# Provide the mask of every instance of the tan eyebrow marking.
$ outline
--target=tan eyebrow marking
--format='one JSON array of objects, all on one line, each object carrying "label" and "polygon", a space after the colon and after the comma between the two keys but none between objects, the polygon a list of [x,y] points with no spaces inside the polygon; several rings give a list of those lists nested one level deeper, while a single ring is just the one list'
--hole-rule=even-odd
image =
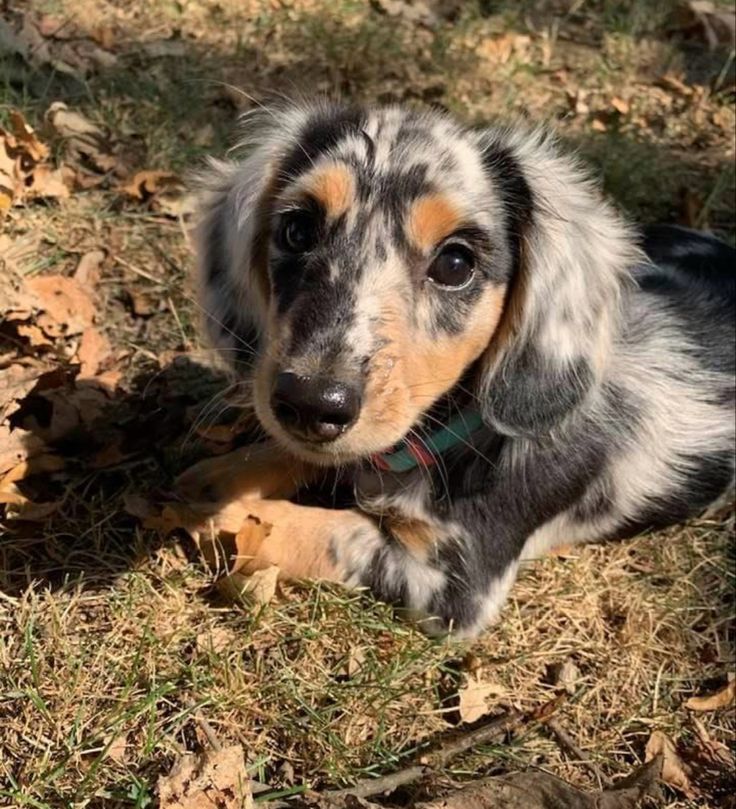
[{"label": "tan eyebrow marking", "polygon": [[301,187],[310,194],[324,207],[328,219],[335,219],[347,212],[355,200],[355,181],[351,172],[345,165],[338,163],[333,163],[323,168],[319,167],[306,176]]},{"label": "tan eyebrow marking", "polygon": [[409,241],[416,248],[422,251],[428,251],[462,224],[463,220],[461,213],[449,198],[441,194],[430,194],[422,197],[413,203],[408,215],[406,229]]}]

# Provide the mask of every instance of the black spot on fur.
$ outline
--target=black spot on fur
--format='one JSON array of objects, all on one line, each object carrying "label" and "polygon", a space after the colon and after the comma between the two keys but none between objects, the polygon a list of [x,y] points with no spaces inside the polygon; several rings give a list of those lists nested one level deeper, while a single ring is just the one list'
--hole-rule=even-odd
[{"label": "black spot on fur", "polygon": [[280,175],[284,179],[293,178],[311,168],[317,158],[336,146],[341,140],[350,135],[362,136],[362,130],[365,123],[365,113],[356,106],[351,106],[319,111],[310,116],[298,136],[297,144],[286,157],[282,165]]},{"label": "black spot on fur", "polygon": [[495,374],[486,398],[482,405],[484,418],[504,432],[530,436],[539,436],[549,431],[582,402],[593,380],[591,370],[583,358],[566,367],[561,367],[546,360],[531,343],[530,344],[506,358],[500,370]]},{"label": "black spot on fur", "polygon": [[518,162],[508,148],[495,144],[486,147],[482,155],[483,162],[502,200],[507,222],[514,268],[518,268],[521,257],[521,244],[525,232],[532,222],[534,210],[534,198],[528,182]]},{"label": "black spot on fur", "polygon": [[672,265],[695,282],[716,290],[726,297],[733,299],[736,295],[736,250],[723,242],[707,234],[675,226],[658,225],[645,228],[642,233],[641,245],[648,256],[655,264]]}]

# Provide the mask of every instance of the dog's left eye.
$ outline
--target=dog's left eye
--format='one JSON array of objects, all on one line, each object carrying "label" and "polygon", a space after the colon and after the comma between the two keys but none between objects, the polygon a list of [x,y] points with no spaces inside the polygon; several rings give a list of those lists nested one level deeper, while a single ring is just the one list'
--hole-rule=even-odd
[{"label": "dog's left eye", "polygon": [[283,250],[293,253],[302,253],[311,249],[317,241],[317,226],[314,216],[307,211],[293,211],[282,216],[277,230],[276,239],[278,246]]},{"label": "dog's left eye", "polygon": [[452,244],[444,247],[433,261],[428,270],[427,275],[435,284],[449,288],[459,288],[465,285],[470,281],[474,274],[475,262],[472,252],[465,245]]}]

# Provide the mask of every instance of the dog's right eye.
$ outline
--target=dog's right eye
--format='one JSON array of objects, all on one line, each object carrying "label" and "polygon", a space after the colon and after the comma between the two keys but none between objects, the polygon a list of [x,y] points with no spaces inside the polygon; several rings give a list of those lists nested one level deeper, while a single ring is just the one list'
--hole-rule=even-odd
[{"label": "dog's right eye", "polygon": [[294,211],[283,215],[278,227],[276,241],[279,248],[285,251],[293,253],[304,253],[311,249],[317,241],[317,224],[313,215],[306,211]]}]

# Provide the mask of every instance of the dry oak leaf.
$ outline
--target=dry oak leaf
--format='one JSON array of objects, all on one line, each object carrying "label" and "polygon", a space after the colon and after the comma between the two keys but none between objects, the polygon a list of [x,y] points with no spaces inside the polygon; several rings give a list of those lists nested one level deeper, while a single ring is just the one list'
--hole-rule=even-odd
[{"label": "dry oak leaf", "polygon": [[198,756],[188,752],[179,758],[168,775],[158,778],[159,809],[253,809],[250,781],[245,767],[243,748],[239,745],[233,745]]},{"label": "dry oak leaf", "polygon": [[19,148],[24,152],[36,163],[42,162],[49,157],[49,148],[39,140],[34,130],[25,120],[22,114],[16,110],[10,111],[10,120],[13,134],[18,142]]},{"label": "dry oak leaf", "polygon": [[43,312],[37,319],[38,325],[51,337],[69,336],[83,333],[93,322],[96,312],[96,307],[88,291],[75,279],[60,275],[47,275],[30,278],[26,282],[26,289],[33,295],[36,305]]},{"label": "dry oak leaf", "polygon": [[155,170],[145,170],[136,173],[131,180],[121,187],[121,191],[128,196],[136,200],[145,201],[152,197],[165,192],[169,193],[173,190],[183,190],[183,183],[177,175],[171,172]]},{"label": "dry oak leaf", "polygon": [[276,566],[271,566],[255,571],[249,577],[236,572],[217,581],[216,587],[221,596],[231,601],[239,601],[244,597],[258,605],[268,604],[275,597],[280,569]]},{"label": "dry oak leaf", "polygon": [[72,178],[68,169],[54,169],[45,163],[49,155],[49,148],[39,140],[34,130],[25,120],[20,112],[14,111],[10,112],[11,132],[0,128],[0,212],[6,212],[13,204],[21,204],[25,198],[65,198],[69,196],[69,188]]},{"label": "dry oak leaf", "polygon": [[30,184],[26,183],[26,197],[30,199],[42,198],[47,199],[67,199],[70,195],[70,190],[74,183],[74,172],[69,167],[63,166],[57,169],[53,169],[46,165],[39,165],[33,169],[30,175]]},{"label": "dry oak leaf", "polygon": [[697,797],[697,792],[690,779],[689,767],[683,762],[678,753],[675,745],[671,738],[661,731],[653,731],[646,745],[645,752],[645,761],[649,762],[661,754],[662,758],[662,766],[661,779],[667,784],[685,795],[691,801]]},{"label": "dry oak leaf", "polygon": [[736,679],[732,679],[729,683],[718,691],[708,696],[694,697],[689,698],[685,703],[685,707],[691,710],[698,711],[712,711],[728,707],[732,707],[736,702]]},{"label": "dry oak leaf", "polygon": [[503,697],[506,693],[505,687],[497,683],[484,681],[481,677],[479,672],[468,675],[465,684],[458,689],[458,704],[457,709],[462,722],[473,723],[488,713],[490,709],[488,700],[493,697]]},{"label": "dry oak leaf", "polygon": [[92,121],[80,113],[70,109],[62,102],[54,102],[49,108],[44,116],[51,127],[64,141],[64,153],[68,160],[102,173],[125,171],[119,157],[115,154],[112,139],[108,130]]},{"label": "dry oak leaf", "polygon": [[26,461],[43,454],[47,448],[42,439],[34,434],[19,428],[11,429],[6,425],[0,424],[0,474],[4,474]]},{"label": "dry oak leaf", "polygon": [[46,369],[44,366],[26,365],[17,363],[4,368],[0,368],[0,425],[20,407],[19,403],[34,387],[38,379]]}]

